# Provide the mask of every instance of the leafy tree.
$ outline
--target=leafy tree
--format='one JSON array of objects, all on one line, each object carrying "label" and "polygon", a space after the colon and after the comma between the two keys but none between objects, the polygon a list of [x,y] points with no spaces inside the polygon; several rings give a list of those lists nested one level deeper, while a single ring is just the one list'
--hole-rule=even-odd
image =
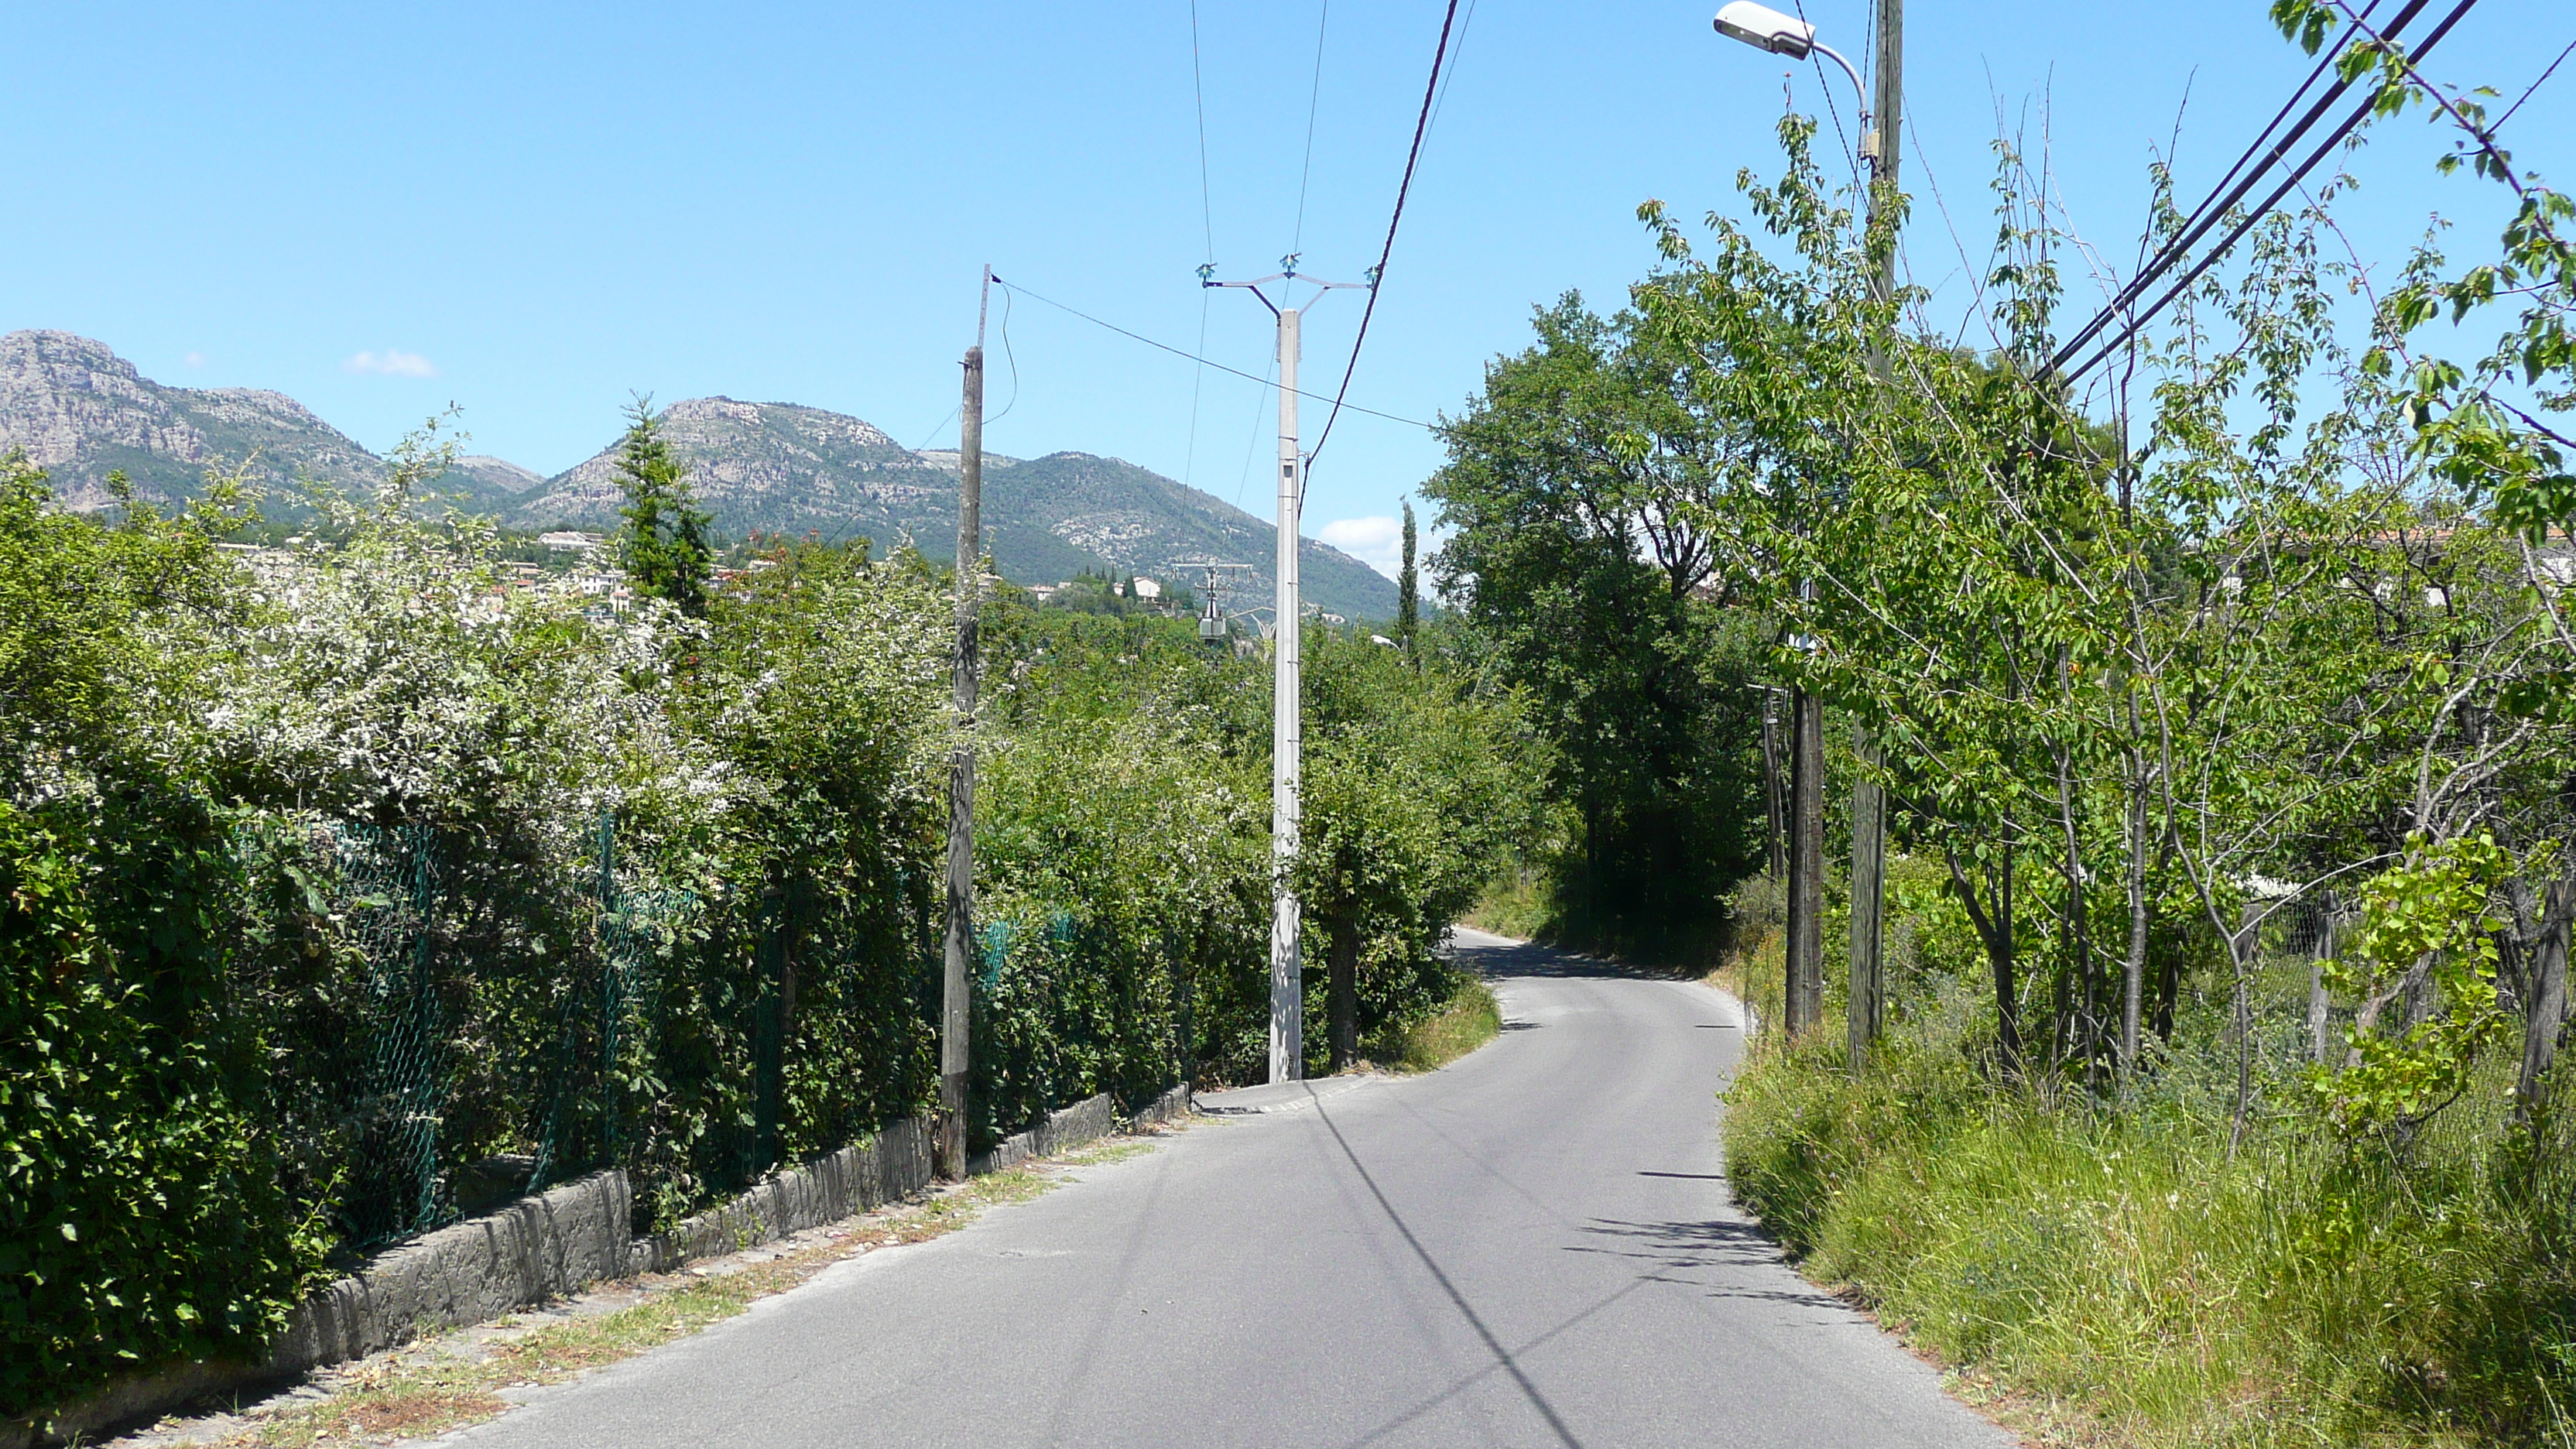
[{"label": "leafy tree", "polygon": [[1545,792],[1571,806],[1575,837],[1550,865],[1561,937],[1646,953],[1703,950],[1723,923],[1721,895],[1756,856],[1757,701],[1747,686],[1754,638],[1734,611],[1739,573],[1719,569],[1724,534],[1696,504],[1725,482],[1728,440],[1687,404],[1685,357],[1626,314],[1605,320],[1571,294],[1536,315],[1537,344],[1489,366],[1484,389],[1444,432],[1450,459],[1423,487],[1452,534],[1432,565],[1499,680],[1525,691],[1537,732],[1555,746]]},{"label": "leafy tree", "polygon": [[1331,1070],[1343,1070],[1356,1061],[1364,1035],[1439,1005],[1447,976],[1436,950],[1450,922],[1467,909],[1493,878],[1493,861],[1524,835],[1540,807],[1515,698],[1477,695],[1440,671],[1421,673],[1395,652],[1319,628],[1310,630],[1306,683],[1307,767],[1296,886],[1326,967],[1324,1054]]}]

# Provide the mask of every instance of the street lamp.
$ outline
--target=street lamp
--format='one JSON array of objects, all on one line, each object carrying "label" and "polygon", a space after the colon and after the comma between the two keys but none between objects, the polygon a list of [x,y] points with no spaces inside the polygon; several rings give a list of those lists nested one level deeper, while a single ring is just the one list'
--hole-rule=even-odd
[{"label": "street lamp", "polygon": [[1869,90],[1850,61],[1834,49],[1815,40],[1816,27],[1805,21],[1779,12],[1750,0],[1733,0],[1718,11],[1712,23],[1717,33],[1792,60],[1806,59],[1811,53],[1821,53],[1836,62],[1851,80],[1861,101],[1862,157],[1874,163],[1879,149],[1875,132],[1870,129]]}]

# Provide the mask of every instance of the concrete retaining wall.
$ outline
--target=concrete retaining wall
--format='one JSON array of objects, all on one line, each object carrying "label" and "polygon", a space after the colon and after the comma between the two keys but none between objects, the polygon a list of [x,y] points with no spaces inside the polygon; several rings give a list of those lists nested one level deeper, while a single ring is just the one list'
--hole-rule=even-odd
[{"label": "concrete retaining wall", "polygon": [[627,1272],[632,1196],[625,1173],[611,1169],[518,1202],[500,1212],[443,1228],[379,1255],[358,1275],[341,1279],[299,1308],[264,1367],[281,1376],[327,1364],[349,1361],[408,1341],[427,1331],[483,1321]]},{"label": "concrete retaining wall", "polygon": [[1107,1095],[1098,1095],[1057,1111],[1039,1126],[999,1142],[990,1152],[970,1159],[969,1172],[975,1175],[1007,1170],[1034,1158],[1052,1155],[1111,1133],[1117,1129],[1116,1101]]},{"label": "concrete retaining wall", "polygon": [[684,1221],[673,1230],[633,1242],[623,1272],[669,1271],[694,1258],[720,1255],[857,1214],[927,1187],[932,1178],[932,1129],[922,1119],[906,1118],[881,1130],[870,1142],[848,1148],[768,1181],[718,1208]]},{"label": "concrete retaining wall", "polygon": [[1192,1091],[1190,1085],[1185,1082],[1176,1085],[1152,1101],[1139,1108],[1129,1120],[1131,1125],[1146,1125],[1167,1122],[1187,1116],[1192,1110]]},{"label": "concrete retaining wall", "polygon": [[[1123,1123],[1113,1098],[1104,1093],[1055,1112],[1044,1124],[998,1143],[990,1152],[970,1160],[969,1171],[975,1175],[1007,1170],[1030,1160],[1051,1156],[1118,1131]],[[1124,1120],[1131,1125],[1161,1122],[1183,1116],[1190,1110],[1191,1094],[1186,1082],[1172,1088]]]}]

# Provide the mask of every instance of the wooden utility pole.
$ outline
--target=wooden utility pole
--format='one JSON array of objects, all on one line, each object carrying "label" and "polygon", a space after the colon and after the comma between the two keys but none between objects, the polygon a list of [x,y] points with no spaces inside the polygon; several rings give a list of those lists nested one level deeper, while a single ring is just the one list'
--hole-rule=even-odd
[{"label": "wooden utility pole", "polygon": [[956,639],[953,666],[953,705],[958,732],[952,751],[950,774],[941,1052],[940,1115],[936,1157],[938,1173],[953,1180],[965,1177],[970,1059],[973,876],[974,734],[978,687],[981,534],[980,491],[984,365],[982,341],[992,273],[984,273],[977,342],[964,357],[959,446],[959,528],[954,570]]},{"label": "wooden utility pole", "polygon": [[[1869,1052],[1883,1025],[1886,986],[1883,953],[1885,847],[1884,838],[1885,795],[1875,773],[1882,756],[1866,716],[1856,720],[1850,927],[1850,989],[1848,995],[1848,1050],[1850,1070],[1856,1077],[1866,1072]],[[1902,118],[1902,0],[1877,0],[1872,122],[1863,146],[1871,164],[1870,216],[1875,221],[1897,190]],[[1873,301],[1884,306],[1895,290],[1893,245],[1872,274]],[[1889,359],[1883,344],[1873,344],[1870,357],[1883,399],[1889,386]]]},{"label": "wooden utility pole", "polygon": [[1814,694],[1800,687],[1791,692],[1789,886],[1784,964],[1784,1026],[1791,1039],[1820,1024],[1823,1011],[1821,933],[1824,840],[1823,789],[1822,703]]}]

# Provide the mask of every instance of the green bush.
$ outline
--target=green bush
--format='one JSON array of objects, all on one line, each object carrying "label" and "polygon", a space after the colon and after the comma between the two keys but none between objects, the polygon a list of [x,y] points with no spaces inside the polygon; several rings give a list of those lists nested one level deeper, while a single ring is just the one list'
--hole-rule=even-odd
[{"label": "green bush", "polygon": [[229,997],[226,968],[240,928],[238,879],[220,822],[201,802],[160,792],[134,791],[27,812],[0,800],[0,1062],[0,1312],[0,1417],[28,1412],[64,1387],[171,1356],[253,1356],[276,1329],[328,1240],[281,1180],[280,1140],[268,1112],[260,1040]]}]

